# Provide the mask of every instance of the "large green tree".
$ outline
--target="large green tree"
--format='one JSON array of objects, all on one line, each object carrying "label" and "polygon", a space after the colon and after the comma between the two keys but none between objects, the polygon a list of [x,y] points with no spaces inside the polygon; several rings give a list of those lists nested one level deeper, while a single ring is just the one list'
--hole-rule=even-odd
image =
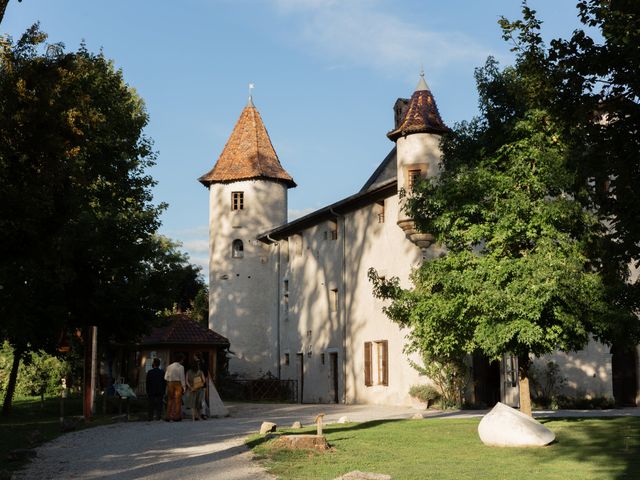
[{"label": "large green tree", "polygon": [[[568,161],[577,173],[577,184],[585,189],[584,206],[597,214],[601,223],[608,226],[600,240],[600,244],[589,253],[592,261],[602,274],[606,287],[607,302],[624,313],[611,318],[609,340],[620,348],[627,348],[637,342],[638,319],[636,312],[640,311],[640,284],[630,276],[629,266],[640,261],[640,146],[640,21],[640,2],[633,0],[582,0],[578,2],[579,17],[585,28],[576,30],[568,40],[553,40],[549,52],[549,68],[553,73],[555,94],[552,108],[562,127],[569,149]],[[522,31],[523,25],[520,21],[504,25],[514,31]]]},{"label": "large green tree", "polygon": [[20,358],[28,349],[53,351],[62,330],[97,324],[103,338],[126,339],[146,330],[155,313],[154,307],[143,300],[148,297],[144,280],[159,251],[154,237],[163,205],[153,206],[151,191],[154,181],[145,171],[154,162],[154,154],[143,130],[148,120],[142,101],[108,60],[101,55],[92,54],[82,47],[77,52],[65,52],[62,45],[45,45],[46,35],[34,25],[15,43],[9,38],[0,38],[0,246],[4,253],[0,267],[0,333],[14,348],[14,362],[3,409],[8,413]]},{"label": "large green tree", "polygon": [[[479,351],[494,359],[507,353],[518,355],[521,409],[530,414],[531,409],[528,379],[531,355],[581,349],[591,336],[610,341],[613,324],[629,315],[620,304],[608,302],[601,262],[595,262],[610,231],[610,224],[602,222],[602,214],[590,207],[590,184],[575,163],[575,133],[560,113],[557,86],[567,79],[552,61],[540,35],[541,23],[525,3],[522,20],[515,22],[501,21],[505,37],[515,42],[516,65],[502,69],[492,60],[476,72],[481,114],[471,122],[461,124],[442,142],[444,171],[440,177],[424,182],[414,191],[406,205],[420,230],[431,233],[448,251],[442,257],[427,261],[412,274],[413,289],[401,289],[398,279],[386,280],[371,272],[377,296],[393,300],[385,309],[390,318],[411,329],[409,348],[435,358],[453,358]],[[635,339],[637,331],[627,333]]]}]

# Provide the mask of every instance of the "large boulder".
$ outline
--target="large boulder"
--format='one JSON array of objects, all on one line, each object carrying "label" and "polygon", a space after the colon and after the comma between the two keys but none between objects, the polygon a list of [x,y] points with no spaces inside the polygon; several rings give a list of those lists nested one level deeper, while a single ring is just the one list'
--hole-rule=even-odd
[{"label": "large boulder", "polygon": [[486,415],[482,419],[478,427],[478,432],[481,440],[485,445],[507,447],[538,447],[546,445],[552,442],[555,438],[555,434],[543,425],[534,419],[502,403],[498,402],[494,408]]}]

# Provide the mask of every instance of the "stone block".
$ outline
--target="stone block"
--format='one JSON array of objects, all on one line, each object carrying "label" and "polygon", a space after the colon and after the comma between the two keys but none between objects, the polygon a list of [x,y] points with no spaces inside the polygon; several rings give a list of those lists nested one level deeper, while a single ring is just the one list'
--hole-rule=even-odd
[{"label": "stone block", "polygon": [[485,445],[507,447],[539,447],[551,443],[555,438],[555,434],[539,422],[532,418],[502,403],[498,402],[490,412],[483,417],[478,427],[478,433],[481,440]]},{"label": "stone block", "polygon": [[294,421],[291,427],[293,429],[301,429],[302,427],[302,426],[301,422],[297,421]]},{"label": "stone block", "polygon": [[337,423],[342,424],[349,423],[349,420],[347,416],[343,416],[338,419]]},{"label": "stone block", "polygon": [[282,435],[277,441],[276,446],[280,448],[285,448],[294,450],[301,449],[311,450],[312,449],[324,451],[330,449],[325,436],[323,435],[304,434],[302,435]]},{"label": "stone block", "polygon": [[266,421],[261,424],[260,430],[259,434],[267,434],[265,433],[275,432],[277,428],[276,424],[272,422],[266,422]]},{"label": "stone block", "polygon": [[420,419],[424,419],[424,415],[423,414],[418,412],[419,413],[415,413],[412,417],[411,415],[411,419],[415,419],[416,420]]}]

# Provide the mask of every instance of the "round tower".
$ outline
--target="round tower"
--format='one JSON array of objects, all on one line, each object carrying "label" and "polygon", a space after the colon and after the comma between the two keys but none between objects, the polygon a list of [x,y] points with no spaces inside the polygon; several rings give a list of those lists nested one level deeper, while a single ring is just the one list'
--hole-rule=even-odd
[{"label": "round tower", "polygon": [[[421,72],[418,84],[410,100],[398,99],[395,106],[396,120],[395,128],[387,134],[388,138],[396,143],[397,171],[397,183],[399,192],[404,191],[405,195],[410,193],[416,180],[439,175],[441,155],[439,144],[442,135],[450,131],[441,118],[434,98],[431,91],[424,78],[424,72]],[[397,222],[411,241],[424,250],[429,247],[433,240],[431,234],[416,232],[414,223],[407,215],[404,209],[405,198],[401,199]]]},{"label": "round tower", "polygon": [[209,327],[229,339],[233,354],[229,363],[229,372],[253,378],[269,373],[277,374],[277,321],[278,303],[275,247],[258,241],[257,236],[287,221],[287,189],[297,185],[281,165],[262,120],[250,97],[213,169],[198,180],[210,190],[209,241]]}]

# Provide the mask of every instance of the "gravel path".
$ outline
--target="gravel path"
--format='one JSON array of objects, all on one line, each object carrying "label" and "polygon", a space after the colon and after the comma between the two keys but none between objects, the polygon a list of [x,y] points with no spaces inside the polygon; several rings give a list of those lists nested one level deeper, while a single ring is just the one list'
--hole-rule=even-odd
[{"label": "gravel path", "polygon": [[[227,480],[246,479],[259,480],[274,479],[252,460],[252,455],[244,443],[245,436],[258,431],[262,421],[271,421],[281,426],[289,426],[295,421],[301,421],[303,425],[311,425],[317,413],[325,413],[325,423],[334,423],[345,414],[349,421],[360,422],[376,419],[394,419],[409,418],[418,411],[413,408],[365,405],[229,404],[230,417],[196,422],[185,420],[179,423],[155,422],[130,422],[92,428],[63,435],[37,449],[37,458],[22,471],[14,475],[14,479],[116,479],[120,480],[147,479],[161,480],[190,479],[222,479]],[[536,416],[597,416],[640,415],[640,408],[623,410],[538,412]],[[439,412],[429,411],[424,413],[426,417],[479,417],[487,411]]]}]

